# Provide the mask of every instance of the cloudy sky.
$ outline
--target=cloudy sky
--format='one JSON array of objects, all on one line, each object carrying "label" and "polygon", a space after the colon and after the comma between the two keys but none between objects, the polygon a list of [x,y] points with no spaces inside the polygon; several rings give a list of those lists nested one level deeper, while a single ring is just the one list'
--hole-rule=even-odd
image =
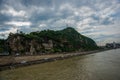
[{"label": "cloudy sky", "polygon": [[116,42],[120,42],[120,0],[0,0],[0,38],[7,38],[7,37],[10,32],[15,33],[17,32],[17,30],[27,33],[34,31],[38,31],[46,29],[59,30],[60,30],[66,27],[66,25],[70,26],[74,28],[79,32],[84,35],[89,37],[93,39],[97,42],[97,44],[101,45],[107,42],[111,42],[115,41]]}]

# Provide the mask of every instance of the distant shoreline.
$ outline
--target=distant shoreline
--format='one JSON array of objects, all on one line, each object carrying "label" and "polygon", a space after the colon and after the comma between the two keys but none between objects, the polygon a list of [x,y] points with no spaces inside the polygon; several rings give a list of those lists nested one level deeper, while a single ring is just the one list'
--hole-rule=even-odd
[{"label": "distant shoreline", "polygon": [[1,57],[0,60],[0,71],[11,69],[17,68],[20,67],[32,65],[37,64],[45,63],[46,62],[50,62],[54,61],[59,60],[67,59],[72,57],[84,55],[91,54],[104,51],[108,50],[112,50],[110,49],[99,49],[101,50],[88,51],[80,52],[68,53],[62,54],[64,53],[60,54],[62,53],[58,54],[54,54],[42,55],[28,56],[20,56],[14,57],[16,56],[12,57],[14,56],[0,56]]}]

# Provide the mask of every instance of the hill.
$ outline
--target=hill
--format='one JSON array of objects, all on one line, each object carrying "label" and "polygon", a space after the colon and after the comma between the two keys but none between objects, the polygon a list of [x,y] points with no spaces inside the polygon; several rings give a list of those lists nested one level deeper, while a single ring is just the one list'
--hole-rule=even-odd
[{"label": "hill", "polygon": [[25,54],[31,55],[36,54],[44,54],[48,53],[65,52],[78,51],[93,50],[98,48],[94,40],[92,40],[92,39],[80,34],[80,33],[77,32],[74,28],[68,27],[62,30],[57,31],[51,30],[46,30],[34,32],[32,32],[28,34],[22,33],[22,32],[14,34],[11,33],[7,39],[6,38],[5,43],[7,47],[8,48],[6,48],[9,53],[14,54],[16,53]]}]

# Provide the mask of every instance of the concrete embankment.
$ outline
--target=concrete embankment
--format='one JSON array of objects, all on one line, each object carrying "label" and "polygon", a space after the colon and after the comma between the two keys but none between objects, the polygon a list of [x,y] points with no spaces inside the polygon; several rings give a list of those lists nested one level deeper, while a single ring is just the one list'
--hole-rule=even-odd
[{"label": "concrete embankment", "polygon": [[106,51],[104,50],[97,50],[93,51],[81,52],[70,53],[62,54],[57,54],[47,55],[43,55],[39,56],[41,55],[37,56],[20,56],[16,57],[10,56],[4,56],[1,58],[0,59],[0,64],[1,62],[0,67],[0,71],[4,70],[17,68],[20,67],[27,66],[35,64],[39,64],[47,62],[53,62],[51,61],[61,60],[69,58],[76,56],[84,55],[89,54],[96,53],[102,51]]}]

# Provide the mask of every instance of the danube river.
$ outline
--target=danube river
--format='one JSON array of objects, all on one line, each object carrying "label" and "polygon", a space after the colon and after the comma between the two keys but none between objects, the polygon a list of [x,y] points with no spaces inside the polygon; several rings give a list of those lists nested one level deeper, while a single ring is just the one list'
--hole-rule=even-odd
[{"label": "danube river", "polygon": [[86,55],[75,57],[69,59],[61,60],[56,61],[47,63],[39,64],[26,67],[23,67],[16,69],[9,70],[3,71],[0,72],[0,80],[120,80],[120,49],[115,49],[113,50],[112,50],[101,52],[96,53],[92,54]]},{"label": "danube river", "polygon": [[95,54],[91,54],[86,56],[82,56],[82,59],[79,59],[77,62],[77,70],[78,70],[76,74],[76,80],[120,80],[120,49],[113,49],[115,50],[111,50],[102,52]]}]

